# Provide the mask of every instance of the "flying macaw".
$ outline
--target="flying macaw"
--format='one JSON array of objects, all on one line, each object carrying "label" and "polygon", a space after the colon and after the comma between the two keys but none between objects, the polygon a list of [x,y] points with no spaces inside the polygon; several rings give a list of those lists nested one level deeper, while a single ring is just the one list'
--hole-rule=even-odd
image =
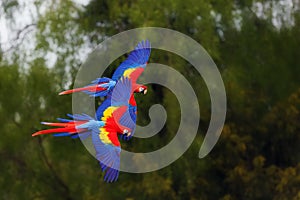
[{"label": "flying macaw", "polygon": [[98,78],[85,87],[72,89],[61,92],[59,95],[69,94],[75,92],[81,91],[95,97],[103,97],[108,95],[112,91],[116,84],[120,79],[122,77],[126,77],[132,80],[132,85],[133,91],[137,93],[144,92],[145,95],[147,91],[147,87],[136,83],[138,78],[144,70],[148,62],[150,56],[151,50],[151,46],[149,41],[145,40],[138,43],[134,50],[130,53],[127,59],[121,63],[119,67],[115,71],[111,79],[106,77]]},{"label": "flying macaw", "polygon": [[[136,82],[141,73],[143,72],[151,53],[151,47],[150,43],[147,39],[146,41],[142,41],[136,46],[134,51],[131,52],[126,60],[117,68],[112,77],[112,79],[104,77],[105,78],[99,78],[95,80],[89,85],[82,88],[77,88],[72,90],[68,90],[60,93],[60,95],[65,94],[70,94],[70,93],[82,91],[92,96],[105,96],[109,97],[98,107],[96,114],[96,119],[102,118],[102,114],[105,109],[110,106],[111,98],[110,100],[110,95],[114,88],[117,81],[125,77],[130,78],[132,82],[132,90],[136,93],[140,93],[147,94],[147,87],[142,85],[136,84]],[[129,107],[128,107],[131,119],[134,123],[131,128],[133,128],[130,138],[123,134],[121,138],[125,140],[129,140],[133,135],[135,131],[135,127],[137,115],[137,107],[135,99],[132,93],[129,103]],[[128,120],[125,116],[122,121],[126,119]]]},{"label": "flying macaw", "polygon": [[[124,125],[124,124],[128,125],[129,129],[130,127],[132,131],[130,136],[126,135],[121,135],[121,139],[126,140],[128,140],[132,138],[135,132],[136,123],[137,115],[137,105],[133,94],[132,92],[129,100],[128,113],[130,115],[123,115],[120,120],[120,124]],[[97,109],[95,118],[99,120],[103,115],[104,110],[111,105],[112,101],[111,96],[110,94],[102,103]],[[141,93],[143,92],[142,90]]]},{"label": "flying macaw", "polygon": [[117,134],[125,135],[129,137],[132,130],[128,127],[132,125],[132,121],[128,121],[121,125],[120,121],[122,117],[129,118],[128,113],[129,101],[132,91],[131,80],[122,78],[117,84],[114,90],[115,90],[111,98],[111,105],[106,108],[103,112],[103,114],[100,121],[85,114],[79,115],[69,115],[72,119],[59,119],[61,123],[42,122],[42,124],[53,126],[61,127],[47,130],[41,130],[31,135],[34,136],[45,134],[54,134],[57,136],[81,136],[86,137],[90,135],[92,136],[92,140],[96,153],[96,157],[100,164],[102,171],[105,171],[104,181],[108,182],[112,182],[117,180],[119,174],[121,145],[120,144]]}]

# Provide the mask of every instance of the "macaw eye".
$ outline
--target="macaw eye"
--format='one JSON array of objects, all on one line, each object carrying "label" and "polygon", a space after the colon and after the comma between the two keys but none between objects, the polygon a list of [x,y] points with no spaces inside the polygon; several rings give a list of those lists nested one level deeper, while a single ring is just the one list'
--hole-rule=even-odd
[{"label": "macaw eye", "polygon": [[141,87],[140,87],[139,90],[139,92],[141,92],[145,89]]},{"label": "macaw eye", "polygon": [[129,132],[127,131],[129,130],[125,129],[123,130],[123,134],[125,134]]}]

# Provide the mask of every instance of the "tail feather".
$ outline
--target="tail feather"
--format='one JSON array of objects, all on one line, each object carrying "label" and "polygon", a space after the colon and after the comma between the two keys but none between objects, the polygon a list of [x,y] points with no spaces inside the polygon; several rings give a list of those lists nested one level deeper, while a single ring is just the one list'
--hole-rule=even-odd
[{"label": "tail feather", "polygon": [[90,92],[86,91],[85,93],[91,97],[95,97],[93,98],[98,97],[104,97],[108,95],[111,90],[102,90],[104,91],[95,92],[97,93],[93,92]]},{"label": "tail feather", "polygon": [[90,136],[91,132],[92,131],[85,131],[83,132],[79,133],[81,134],[76,133],[72,134],[68,133],[56,133],[52,135],[55,137],[70,137],[74,139],[81,138],[83,140],[87,139]]},{"label": "tail feather", "polygon": [[57,120],[59,120],[61,122],[67,123],[68,122],[72,122],[74,120],[65,119],[61,118],[57,118]]},{"label": "tail feather", "polygon": [[41,122],[41,124],[51,126],[55,126],[64,127],[68,126],[69,123],[69,125],[74,124],[74,121],[70,121],[72,122],[61,123],[57,123],[45,122]]},{"label": "tail feather", "polygon": [[99,86],[100,85],[91,85],[93,86],[88,86],[80,88],[77,88],[69,90],[64,91],[59,93],[59,95],[71,94],[71,93],[83,91],[81,92],[91,92],[95,93],[101,91],[108,89],[107,88]]},{"label": "tail feather", "polygon": [[98,78],[94,80],[90,83],[95,84],[107,83],[112,80],[112,79],[105,77],[101,77],[103,78]]},{"label": "tail feather", "polygon": [[82,139],[89,137],[93,130],[97,130],[100,127],[104,125],[104,122],[95,121],[95,119],[85,114],[73,114],[75,115],[68,114],[68,116],[72,119],[68,119],[58,118],[59,122],[54,123],[50,122],[42,122],[42,124],[50,126],[55,126],[59,128],[55,128],[44,130],[42,130],[32,134],[32,136],[34,136],[46,134],[53,134],[55,137],[70,136],[73,138],[77,138],[79,137]]},{"label": "tail feather", "polygon": [[39,131],[31,135],[34,136],[46,134],[57,133],[63,133],[68,132],[70,135],[73,134],[80,132],[82,130],[78,130],[74,127],[76,126],[72,127],[68,127],[60,128],[56,128],[44,130]]},{"label": "tail feather", "polygon": [[[76,128],[79,126],[83,124],[88,122],[88,120],[77,121],[73,120],[61,119],[60,118],[58,119],[62,122],[60,123],[42,122],[42,124],[50,126],[55,126],[60,128],[55,128],[44,130],[42,130],[32,134],[32,136],[34,136],[46,134],[54,134],[59,133],[59,134],[55,136],[58,136],[66,135],[67,132],[69,135],[73,135],[79,133],[85,132],[88,130],[85,128]],[[65,134],[62,134],[63,133]]]},{"label": "tail feather", "polygon": [[71,115],[73,114],[68,114],[66,115],[74,120],[81,121],[87,121],[95,119],[90,116],[86,114],[77,114]]},{"label": "tail feather", "polygon": [[[70,133],[56,133],[52,135],[56,137],[61,137],[70,136]],[[76,135],[78,135],[77,133]],[[74,135],[75,135],[75,134],[74,133]]]},{"label": "tail feather", "polygon": [[59,93],[59,95],[72,94],[70,93],[79,92],[83,92],[92,96],[98,97],[99,96],[106,96],[108,92],[113,88],[116,83],[116,82],[111,79],[105,77],[103,78],[99,78],[93,81],[92,82],[91,84],[81,88],[77,88],[69,90],[64,91]]}]

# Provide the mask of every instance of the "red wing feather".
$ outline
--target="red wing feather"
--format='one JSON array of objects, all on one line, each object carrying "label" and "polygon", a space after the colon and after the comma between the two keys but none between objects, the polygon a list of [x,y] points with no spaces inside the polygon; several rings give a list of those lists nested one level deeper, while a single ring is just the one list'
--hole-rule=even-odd
[{"label": "red wing feather", "polygon": [[133,70],[129,76],[132,81],[132,83],[134,83],[135,84],[137,80],[144,70],[144,69],[145,68],[140,67],[136,68],[134,71]]}]

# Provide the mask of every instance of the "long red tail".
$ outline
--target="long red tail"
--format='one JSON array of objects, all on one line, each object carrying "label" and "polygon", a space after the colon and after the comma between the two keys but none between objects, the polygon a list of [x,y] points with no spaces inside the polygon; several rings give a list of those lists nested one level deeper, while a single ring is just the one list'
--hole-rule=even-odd
[{"label": "long red tail", "polygon": [[44,134],[61,133],[69,133],[70,135],[83,132],[87,130],[83,129],[76,129],[76,126],[80,125],[87,122],[88,121],[71,121],[73,122],[61,123],[57,123],[43,122],[41,123],[46,125],[53,126],[58,126],[63,128],[56,128],[44,130],[42,130],[32,134],[32,136],[35,136]]},{"label": "long red tail", "polygon": [[94,92],[102,91],[108,89],[104,87],[100,87],[99,85],[91,85],[93,86],[88,86],[80,88],[77,88],[69,90],[64,91],[59,93],[59,95],[71,94],[71,93],[83,91]]}]

